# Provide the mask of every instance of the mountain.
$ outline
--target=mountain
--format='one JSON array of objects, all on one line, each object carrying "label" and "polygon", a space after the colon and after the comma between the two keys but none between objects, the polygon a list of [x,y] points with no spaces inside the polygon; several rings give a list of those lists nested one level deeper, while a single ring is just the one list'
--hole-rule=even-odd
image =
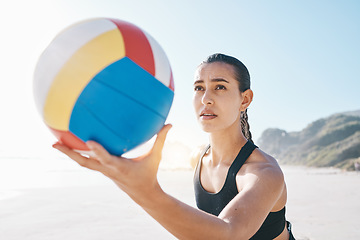
[{"label": "mountain", "polygon": [[341,113],[341,114],[353,116],[357,116],[360,117],[360,110],[355,110],[357,111],[350,111]]},{"label": "mountain", "polygon": [[275,128],[266,129],[262,134],[258,142],[259,147],[266,152],[278,159],[280,163],[284,164],[303,165],[317,167],[338,167],[350,170],[354,170],[354,162],[360,163],[360,110],[348,112],[331,115],[330,117],[320,119],[311,123],[301,131],[297,132],[288,132],[284,130]]}]

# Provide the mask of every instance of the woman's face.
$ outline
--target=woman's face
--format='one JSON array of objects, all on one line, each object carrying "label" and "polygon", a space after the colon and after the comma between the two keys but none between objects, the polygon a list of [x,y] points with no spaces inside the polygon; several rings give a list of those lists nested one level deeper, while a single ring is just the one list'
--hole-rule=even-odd
[{"label": "woman's face", "polygon": [[243,97],[239,89],[239,82],[233,77],[235,76],[233,66],[220,62],[216,62],[212,63],[206,63],[199,66],[195,74],[193,103],[197,119],[205,132],[213,132],[226,129],[233,126],[238,127],[240,124],[240,113],[243,109],[242,108]]}]

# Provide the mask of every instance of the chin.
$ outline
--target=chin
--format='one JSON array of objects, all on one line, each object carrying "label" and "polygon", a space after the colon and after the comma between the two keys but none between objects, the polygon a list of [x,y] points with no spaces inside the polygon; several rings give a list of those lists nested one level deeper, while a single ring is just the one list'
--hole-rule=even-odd
[{"label": "chin", "polygon": [[206,132],[207,133],[211,133],[216,131],[220,129],[217,129],[220,127],[216,126],[212,125],[214,124],[205,124],[200,122],[200,124],[202,131]]},{"label": "chin", "polygon": [[241,127],[240,120],[238,121],[236,120],[232,122],[226,122],[224,125],[224,122],[219,123],[221,122],[205,121],[198,121],[199,125],[200,124],[202,131],[206,132],[207,133],[212,133],[224,131],[226,131],[224,132],[231,131],[229,132],[237,131],[239,128],[241,132]]}]

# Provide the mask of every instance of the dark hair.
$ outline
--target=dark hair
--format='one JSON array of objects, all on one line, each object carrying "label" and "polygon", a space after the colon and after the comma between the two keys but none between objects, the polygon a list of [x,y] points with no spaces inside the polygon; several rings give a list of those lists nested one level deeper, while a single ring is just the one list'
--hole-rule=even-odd
[{"label": "dark hair", "polygon": [[[205,60],[201,63],[209,63],[220,62],[228,64],[232,66],[234,70],[235,78],[239,83],[239,88],[240,92],[243,92],[249,89],[250,89],[250,75],[248,70],[244,64],[241,61],[234,57],[219,53],[216,53],[211,55]],[[252,142],[252,136],[250,130],[250,126],[248,122],[247,108],[245,111],[241,113],[241,124],[242,132],[247,139]]]}]

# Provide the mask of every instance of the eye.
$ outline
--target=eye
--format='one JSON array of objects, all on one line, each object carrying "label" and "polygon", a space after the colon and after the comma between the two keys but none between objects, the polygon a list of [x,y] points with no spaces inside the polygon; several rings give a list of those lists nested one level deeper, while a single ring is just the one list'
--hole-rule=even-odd
[{"label": "eye", "polygon": [[215,89],[218,90],[226,90],[226,87],[223,85],[217,85]]},{"label": "eye", "polygon": [[203,89],[203,87],[201,86],[195,86],[194,89],[194,91],[202,91]]}]

